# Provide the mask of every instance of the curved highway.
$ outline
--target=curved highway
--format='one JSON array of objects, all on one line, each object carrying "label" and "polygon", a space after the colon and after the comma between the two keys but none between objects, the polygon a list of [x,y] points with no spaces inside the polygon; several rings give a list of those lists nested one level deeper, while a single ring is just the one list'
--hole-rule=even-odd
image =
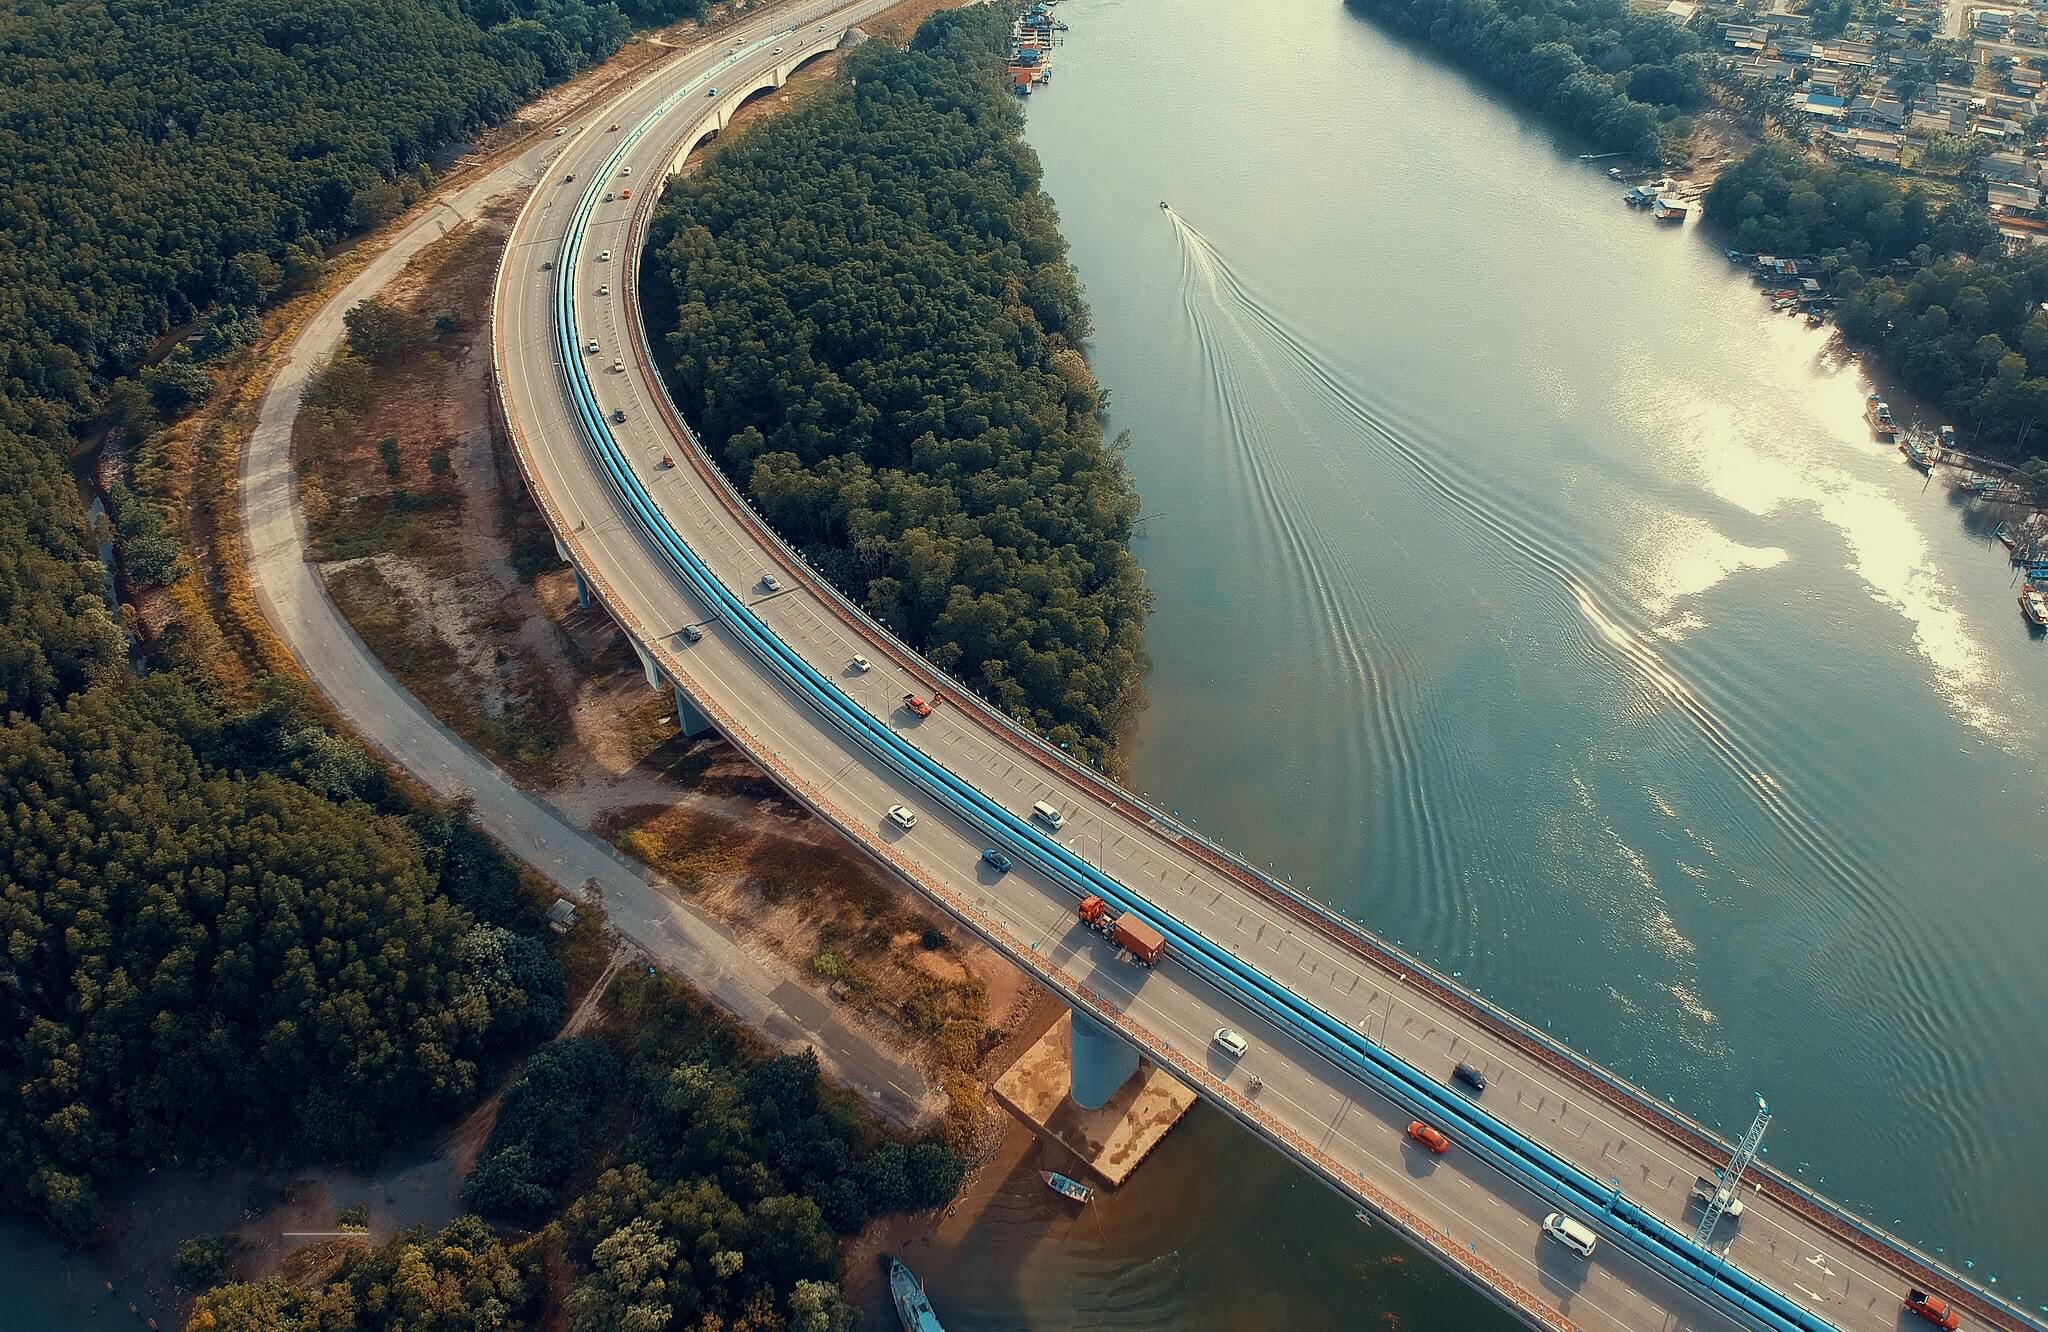
[{"label": "curved highway", "polygon": [[[578,129],[516,223],[495,291],[494,356],[505,420],[537,501],[580,574],[657,670],[800,800],[1075,1005],[1111,1024],[1217,1104],[1534,1325],[1610,1329],[1734,1327],[1898,1329],[1906,1287],[1933,1277],[1922,1260],[1773,1175],[1703,1253],[1691,1245],[1687,1190],[1727,1147],[1412,961],[1297,898],[1087,770],[1027,738],[853,610],[762,528],[702,455],[653,374],[633,292],[641,229],[668,169],[754,90],[775,85],[888,0],[784,10],[775,32],[750,26],[718,49],[675,63]],[[1174,956],[1151,973],[1119,960],[1073,916],[1081,890],[1136,904],[1174,938]],[[1540,1218],[1561,1205],[1604,1237],[1590,1262],[1542,1236]],[[1945,1272],[1932,1279],[1967,1301],[1976,1326],[2039,1327]],[[1418,1113],[1450,1134],[1451,1153],[1434,1158],[1408,1144],[1401,1130]],[[1460,1060],[1483,1068],[1492,1085],[1476,1103],[1447,1089],[1446,1074]],[[1233,1062],[1210,1047],[1209,1034],[1227,1024],[1251,1039],[1251,1053]],[[1040,799],[1068,814],[1056,837],[1025,820]],[[921,720],[898,701],[935,687],[947,702]],[[977,858],[993,842],[1009,849],[1019,869],[999,876]],[[908,831],[886,818],[897,803],[920,813]]]}]

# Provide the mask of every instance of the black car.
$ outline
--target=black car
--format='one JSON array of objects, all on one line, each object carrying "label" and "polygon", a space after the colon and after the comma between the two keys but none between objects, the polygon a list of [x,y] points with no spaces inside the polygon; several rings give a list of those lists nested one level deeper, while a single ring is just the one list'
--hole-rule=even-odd
[{"label": "black car", "polygon": [[1481,1071],[1467,1064],[1459,1063],[1454,1067],[1453,1078],[1457,1081],[1464,1084],[1476,1094],[1483,1093],[1487,1087],[1487,1079]]}]

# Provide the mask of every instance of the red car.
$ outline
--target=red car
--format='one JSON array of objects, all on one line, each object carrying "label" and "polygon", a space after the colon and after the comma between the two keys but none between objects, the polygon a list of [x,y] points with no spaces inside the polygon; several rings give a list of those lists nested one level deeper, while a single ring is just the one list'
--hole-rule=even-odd
[{"label": "red car", "polygon": [[1406,1132],[1408,1138],[1434,1154],[1442,1154],[1448,1151],[1450,1143],[1447,1137],[1439,1130],[1418,1120],[1409,1122]]},{"label": "red car", "polygon": [[915,693],[909,693],[903,696],[903,705],[918,717],[923,718],[929,717],[933,711],[931,705]]},{"label": "red car", "polygon": [[1912,1289],[1904,1302],[1905,1309],[1916,1314],[1936,1327],[1952,1331],[1960,1327],[1960,1314],[1942,1298],[1917,1289]]}]

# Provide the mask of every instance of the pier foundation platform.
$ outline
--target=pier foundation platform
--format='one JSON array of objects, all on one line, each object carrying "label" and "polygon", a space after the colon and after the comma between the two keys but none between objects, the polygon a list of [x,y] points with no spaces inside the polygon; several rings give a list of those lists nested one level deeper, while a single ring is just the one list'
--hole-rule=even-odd
[{"label": "pier foundation platform", "polygon": [[1166,1072],[1140,1059],[1135,1072],[1097,1109],[1084,1109],[1072,1099],[1071,1049],[1073,1014],[1063,1014],[994,1084],[995,1097],[1019,1120],[1079,1158],[1100,1181],[1112,1187],[1122,1184],[1194,1102],[1196,1094]]}]

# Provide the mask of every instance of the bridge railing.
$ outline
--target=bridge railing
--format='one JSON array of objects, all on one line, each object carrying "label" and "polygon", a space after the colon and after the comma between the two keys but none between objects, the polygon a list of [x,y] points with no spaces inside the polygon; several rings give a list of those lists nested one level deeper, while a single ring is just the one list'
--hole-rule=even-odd
[{"label": "bridge railing", "polygon": [[[940,671],[809,562],[755,508],[704,445],[675,402],[666,379],[652,368],[655,364],[637,293],[629,290],[640,373],[656,397],[671,431],[687,441],[692,464],[719,493],[722,500],[793,576],[818,593],[860,638],[880,646],[900,667],[922,677],[998,729],[1009,740],[1068,781],[1091,791],[1112,808],[1140,817],[1215,867],[1363,954],[1389,975],[1413,984],[1535,1060],[1702,1157],[1726,1159],[1734,1149],[1731,1141],[1641,1088],[1594,1063],[1510,1011],[1372,932],[1327,904],[1272,876],[1144,797],[1118,785],[1016,721],[985,698]],[[1760,1192],[1881,1262],[1908,1269],[1908,1276],[2011,1332],[2040,1332],[2043,1326],[1915,1246],[1768,1166],[1759,1164],[1751,1174]],[[636,285],[646,212],[636,210],[625,253],[633,259],[628,282]]]},{"label": "bridge railing", "polygon": [[[1070,781],[1084,787],[1127,816],[1142,816],[1165,834],[1266,897],[1315,922],[1405,981],[1411,980],[1574,1081],[1602,1092],[1657,1128],[1709,1155],[1729,1151],[1724,1139],[1572,1051],[1495,1004],[1372,934],[1324,904],[1267,875],[1142,797],[1121,789],[945,676],[817,571],[764,520],[712,459],[675,404],[664,381],[650,370],[653,360],[638,302],[634,301],[640,373],[648,380],[671,428],[689,444],[692,461],[735,515],[765,543],[790,572],[822,595],[862,638],[878,644],[900,665],[944,687],[1019,745]],[[1877,1241],[1898,1260],[1933,1275],[1953,1276],[1925,1254],[1771,1171],[1765,1189],[1852,1239]],[[2012,1326],[2002,1302],[1972,1298],[1979,1290],[1956,1276],[1952,1282],[1930,1281],[2001,1324]],[[637,258],[644,233],[644,210],[635,210],[628,248],[628,284],[637,285]]]}]

